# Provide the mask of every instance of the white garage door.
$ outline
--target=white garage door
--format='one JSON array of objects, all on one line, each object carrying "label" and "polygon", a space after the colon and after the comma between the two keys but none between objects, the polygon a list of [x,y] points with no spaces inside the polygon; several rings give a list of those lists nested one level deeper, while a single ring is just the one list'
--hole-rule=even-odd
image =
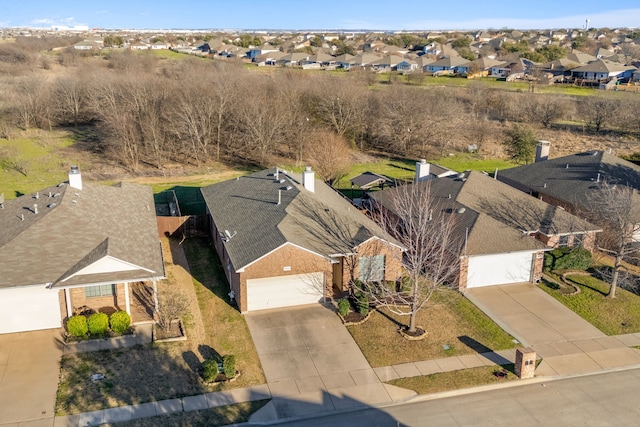
[{"label": "white garage door", "polygon": [[273,277],[247,280],[247,310],[250,311],[307,304],[317,303],[321,301],[323,296],[324,276],[323,272],[305,274]]},{"label": "white garage door", "polygon": [[0,333],[8,333],[55,328],[61,327],[61,317],[60,308],[57,290],[47,289],[43,286],[31,287],[15,288],[0,290]]},{"label": "white garage door", "polygon": [[514,253],[469,257],[468,275],[467,288],[531,281],[531,277],[533,254],[530,252],[518,252]]}]

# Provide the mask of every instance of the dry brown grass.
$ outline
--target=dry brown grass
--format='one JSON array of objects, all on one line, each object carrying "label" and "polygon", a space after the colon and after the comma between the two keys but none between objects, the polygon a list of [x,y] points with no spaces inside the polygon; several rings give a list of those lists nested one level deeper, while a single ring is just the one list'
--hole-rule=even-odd
[{"label": "dry brown grass", "polygon": [[242,403],[204,410],[198,411],[178,413],[134,420],[121,423],[110,424],[109,426],[118,427],[153,427],[157,426],[174,427],[191,426],[189,427],[203,426],[212,427],[243,423],[247,421],[250,415],[266,404],[270,400],[261,400],[259,401]]},{"label": "dry brown grass", "polygon": [[[458,292],[444,291],[433,298],[433,304],[424,308],[418,313],[417,324],[428,332],[426,338],[418,341],[411,341],[403,338],[398,332],[399,325],[407,325],[408,317],[393,314],[387,309],[382,309],[361,325],[348,327],[349,330],[371,365],[375,367],[489,351],[513,348],[514,344],[511,336],[498,327],[495,323]],[[443,348],[447,345],[448,349]]]},{"label": "dry brown grass", "polygon": [[511,371],[514,365],[507,365],[505,368],[506,375],[502,377],[495,374],[502,369],[496,366],[488,366],[473,368],[462,370],[408,378],[397,379],[389,382],[392,385],[412,390],[419,394],[426,394],[454,390],[515,380],[519,378]]},{"label": "dry brown grass", "polygon": [[[64,356],[62,360],[56,407],[58,416],[113,407],[181,397],[234,388],[263,384],[265,380],[257,354],[243,316],[225,301],[227,287],[215,254],[206,240],[186,241],[182,243],[188,248],[189,257],[185,257],[179,242],[164,239],[163,244],[168,280],[158,285],[178,287],[191,300],[190,313],[183,319],[186,326],[187,340],[182,342],[158,343],[153,345]],[[235,381],[204,385],[199,376],[200,363],[207,357],[221,357],[228,354],[235,354],[240,375]],[[105,380],[93,383],[90,376],[94,373],[106,374]],[[193,279],[188,269],[193,271]]]}]

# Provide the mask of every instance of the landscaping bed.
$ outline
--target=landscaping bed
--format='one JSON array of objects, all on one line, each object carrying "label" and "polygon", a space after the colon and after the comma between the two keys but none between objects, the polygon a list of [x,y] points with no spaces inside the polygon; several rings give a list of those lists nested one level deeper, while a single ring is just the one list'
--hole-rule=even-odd
[{"label": "landscaping bed", "polygon": [[607,335],[615,335],[640,332],[640,296],[621,288],[617,289],[615,299],[604,298],[609,290],[609,284],[591,276],[570,275],[566,278],[576,284],[580,292],[572,295],[568,294],[544,281],[538,286]]},{"label": "landscaping bed", "polygon": [[[182,319],[188,338],[184,341],[140,345],[129,348],[68,355],[62,358],[56,409],[56,415],[65,415],[114,407],[181,397],[228,389],[263,384],[265,380],[254,345],[242,315],[225,300],[227,286],[221,273],[219,262],[208,242],[204,239],[195,241],[187,240],[182,244],[188,248],[186,259],[177,241],[163,240],[167,272],[171,285],[191,293],[192,302],[188,315]],[[208,358],[221,359],[228,354],[234,354],[239,375],[236,380],[206,384],[200,378],[201,362]],[[94,382],[92,374],[103,374],[104,378]],[[193,279],[184,266],[188,261],[193,273]]]},{"label": "landscaping bed", "polygon": [[426,330],[426,337],[420,340],[406,340],[397,330],[408,323],[408,316],[401,316],[391,313],[389,309],[383,308],[368,320],[360,325],[347,327],[348,329],[372,367],[386,366],[403,363],[514,348],[515,344],[512,337],[505,332],[461,294],[456,291],[448,290],[435,294],[430,305],[418,312],[416,324]]}]

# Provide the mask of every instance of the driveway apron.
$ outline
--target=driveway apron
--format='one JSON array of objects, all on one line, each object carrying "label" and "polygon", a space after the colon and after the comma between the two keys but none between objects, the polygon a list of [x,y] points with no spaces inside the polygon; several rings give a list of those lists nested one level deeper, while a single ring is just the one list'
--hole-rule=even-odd
[{"label": "driveway apron", "polygon": [[536,371],[536,375],[570,375],[640,365],[640,354],[615,337],[609,337],[532,283],[522,283],[510,285],[493,286],[469,289],[464,292],[467,297],[506,331],[512,335],[524,345],[533,348],[543,361]]},{"label": "driveway apron", "polygon": [[62,354],[62,344],[59,336],[60,330],[44,330],[38,331],[0,335],[0,425],[9,424],[21,425],[39,420],[39,425],[45,425],[48,419],[53,423],[55,402],[59,373],[59,364]]},{"label": "driveway apron", "polygon": [[252,336],[273,398],[272,402],[277,418],[293,417],[312,413],[365,405],[365,402],[375,404],[391,402],[391,398],[347,330],[332,309],[319,304],[305,306],[261,311],[246,314],[246,319]]}]

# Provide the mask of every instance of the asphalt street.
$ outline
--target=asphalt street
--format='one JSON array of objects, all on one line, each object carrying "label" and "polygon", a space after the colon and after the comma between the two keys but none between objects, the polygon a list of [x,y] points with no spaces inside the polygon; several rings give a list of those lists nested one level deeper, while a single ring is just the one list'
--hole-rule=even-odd
[{"label": "asphalt street", "polygon": [[637,426],[640,422],[640,368],[530,384],[440,398],[420,397],[425,400],[379,408],[364,407],[357,411],[279,424],[289,426],[350,426],[354,427],[443,426],[472,426],[476,427],[513,426]]}]

